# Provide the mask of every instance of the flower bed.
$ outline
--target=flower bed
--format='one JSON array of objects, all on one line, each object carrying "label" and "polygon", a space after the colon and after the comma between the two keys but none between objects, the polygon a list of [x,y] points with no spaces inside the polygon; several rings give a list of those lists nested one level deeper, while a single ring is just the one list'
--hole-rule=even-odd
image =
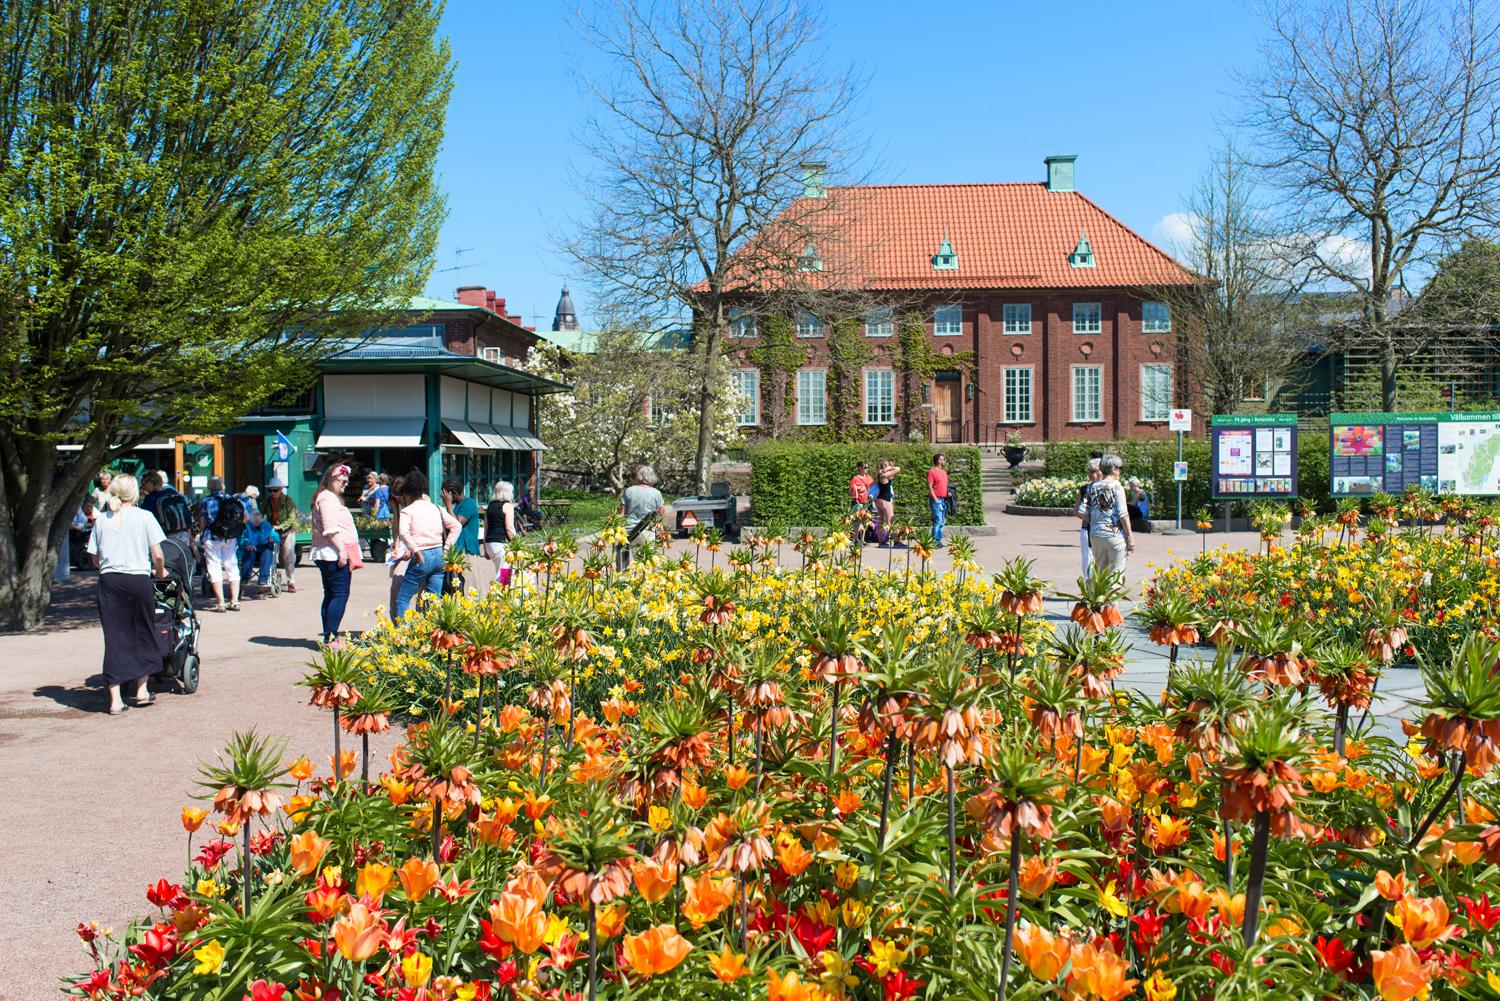
[{"label": "flower bed", "polygon": [[[546,559],[535,592],[446,602],[349,648],[323,651],[305,684],[332,716],[338,777],[260,737],[240,735],[202,778],[219,834],[192,840],[208,809],[185,808],[192,868],[146,887],[149,915],[116,939],[80,925],[97,966],[72,989],[93,997],[277,999],[768,998],[772,1001],[972,996],[1124,998],[1455,996],[1496,981],[1500,832],[1491,810],[1500,721],[1499,645],[1475,636],[1425,676],[1434,693],[1420,739],[1405,749],[1348,721],[1381,661],[1340,673],[1284,636],[1216,623],[1223,649],[1213,664],[1176,663],[1178,647],[1196,640],[1199,620],[1187,598],[1159,589],[1147,609],[1154,638],[1172,647],[1173,671],[1165,704],[1111,691],[1124,663],[1119,577],[1085,580],[1068,625],[1054,634],[1041,622],[1042,585],[1018,562],[993,579],[859,567],[832,534],[806,569],[782,570],[769,546],[752,547],[729,574],[644,558],[628,575],[561,573]],[[338,742],[383,728],[398,708],[423,715],[384,768]],[[1298,691],[1315,680],[1327,705]],[[583,711],[593,683],[599,710]]]},{"label": "flower bed", "polygon": [[[1069,477],[1041,477],[1024,481],[1016,487],[1013,503],[1019,506],[1073,510],[1078,505],[1078,491],[1088,481]],[[1153,491],[1153,482],[1148,479],[1141,482],[1149,494]]]}]

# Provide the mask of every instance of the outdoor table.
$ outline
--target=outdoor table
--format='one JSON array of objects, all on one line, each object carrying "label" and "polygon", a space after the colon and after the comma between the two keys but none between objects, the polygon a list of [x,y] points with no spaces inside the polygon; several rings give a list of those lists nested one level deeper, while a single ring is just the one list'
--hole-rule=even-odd
[{"label": "outdoor table", "polygon": [[543,527],[565,524],[568,519],[573,502],[565,499],[544,499],[537,502],[537,506],[541,517],[541,523]]}]

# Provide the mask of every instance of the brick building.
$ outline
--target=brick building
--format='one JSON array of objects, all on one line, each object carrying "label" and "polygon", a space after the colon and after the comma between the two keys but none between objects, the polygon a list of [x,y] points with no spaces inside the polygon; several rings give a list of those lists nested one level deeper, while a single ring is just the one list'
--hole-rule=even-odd
[{"label": "brick building", "polygon": [[432,299],[413,300],[410,314],[421,322],[430,323],[441,330],[444,348],[455,353],[473,355],[493,362],[514,366],[519,364],[539,339],[533,328],[523,325],[521,316],[506,313],[506,300],[484,286],[464,286],[456,290],[456,302]]},{"label": "brick building", "polygon": [[[1034,183],[824,186],[817,165],[809,165],[803,199],[826,199],[837,223],[823,248],[809,238],[797,268],[813,280],[857,287],[863,315],[854,318],[864,345],[855,424],[896,437],[906,430],[943,442],[995,442],[1014,430],[1025,440],[1106,439],[1164,434],[1169,408],[1187,403],[1190,395],[1179,379],[1180,326],[1163,300],[1163,289],[1195,281],[1194,275],[1073,188],[1073,156],[1048,157],[1046,181]],[[810,306],[782,319],[808,357],[794,374],[782,371],[774,394],[753,349],[767,337],[769,318],[758,315],[753,292],[732,315],[728,338],[733,378],[747,401],[740,422],[750,434],[824,427],[832,422],[830,411],[830,338],[834,321]],[[930,362],[916,369],[902,362],[901,327],[920,322]],[[773,394],[779,417],[767,414]]]}]

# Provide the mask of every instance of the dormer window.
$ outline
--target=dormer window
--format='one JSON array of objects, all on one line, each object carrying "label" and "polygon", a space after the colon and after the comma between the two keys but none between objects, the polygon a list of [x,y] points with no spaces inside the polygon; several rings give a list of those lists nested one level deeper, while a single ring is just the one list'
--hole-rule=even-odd
[{"label": "dormer window", "polygon": [[958,257],[949,238],[945,234],[937,253],[931,257],[932,268],[939,271],[948,270],[959,270]]},{"label": "dormer window", "polygon": [[801,255],[798,260],[798,270],[804,272],[820,272],[824,270],[824,262],[818,254],[814,243],[810,238],[806,244]]},{"label": "dormer window", "polygon": [[1074,268],[1095,268],[1095,256],[1084,230],[1074,250],[1068,257],[1070,266]]}]

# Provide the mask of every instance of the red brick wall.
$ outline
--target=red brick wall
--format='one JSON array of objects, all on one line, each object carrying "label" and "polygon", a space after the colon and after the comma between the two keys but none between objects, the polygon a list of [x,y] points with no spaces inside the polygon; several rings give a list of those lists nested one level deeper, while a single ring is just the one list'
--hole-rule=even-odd
[{"label": "red brick wall", "polygon": [[434,314],[434,321],[444,324],[444,345],[447,350],[462,354],[479,355],[484,347],[499,347],[508,358],[514,360],[524,359],[531,345],[537,341],[535,336],[517,330],[509,325],[494,321],[482,314],[467,311],[460,313]]},{"label": "red brick wall", "polygon": [[[931,306],[952,301],[938,298],[926,308],[927,343],[938,355],[975,352],[974,396],[968,400],[969,373],[964,373],[960,388],[964,417],[963,440],[1001,440],[1009,430],[1018,430],[1024,440],[1097,440],[1166,436],[1165,422],[1146,422],[1141,419],[1142,364],[1175,364],[1179,318],[1175,317],[1173,333],[1142,333],[1141,302],[1149,296],[1122,289],[1093,290],[1024,290],[1013,293],[980,293],[965,298],[962,336],[933,336]],[[1103,369],[1103,420],[1095,424],[1072,421],[1072,366],[1097,365]],[[1011,366],[1031,366],[1033,421],[1028,424],[1003,424],[1003,368]],[[1101,306],[1101,331],[1095,335],[1072,333],[1073,302],[1098,302]],[[1003,333],[1003,306],[1007,303],[1029,303],[1032,308],[1032,333],[1026,336]],[[889,367],[896,336],[865,341],[877,353],[866,368]],[[807,367],[827,367],[828,353],[825,320],[825,338],[798,341],[810,349]],[[756,340],[731,340],[733,368],[755,367],[744,353]],[[1191,402],[1180,371],[1174,374],[1175,402]],[[761,408],[763,425],[771,398],[763,375]]]}]

